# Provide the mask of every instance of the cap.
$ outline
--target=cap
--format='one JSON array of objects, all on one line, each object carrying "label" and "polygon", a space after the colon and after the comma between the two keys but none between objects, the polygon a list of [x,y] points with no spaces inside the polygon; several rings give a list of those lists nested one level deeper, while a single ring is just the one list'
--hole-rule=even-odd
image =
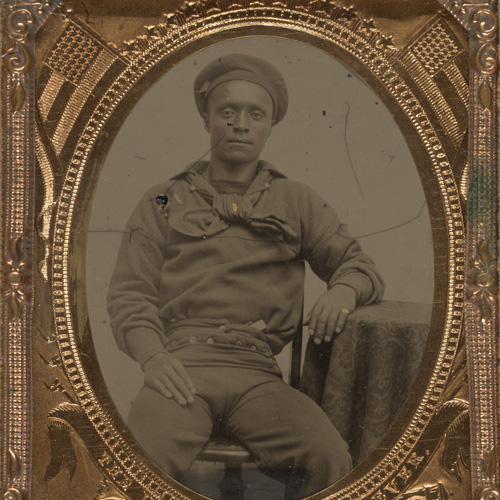
[{"label": "cap", "polygon": [[261,86],[269,93],[273,102],[273,118],[276,124],[285,116],[288,105],[288,91],[282,74],[271,64],[264,59],[244,54],[232,54],[222,56],[209,64],[199,73],[194,82],[195,103],[201,116],[206,112],[207,98],[210,92],[219,85],[225,82],[235,80],[242,80],[251,82]]}]

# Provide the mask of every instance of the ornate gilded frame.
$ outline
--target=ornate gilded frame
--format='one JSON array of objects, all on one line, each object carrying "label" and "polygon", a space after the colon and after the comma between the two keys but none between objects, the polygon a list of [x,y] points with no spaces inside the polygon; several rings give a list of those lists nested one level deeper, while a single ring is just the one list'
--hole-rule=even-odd
[{"label": "ornate gilded frame", "polygon": [[[107,408],[107,399],[82,356],[78,335],[86,339],[85,292],[74,286],[82,260],[80,223],[74,204],[89,201],[78,186],[88,181],[93,162],[106,152],[100,135],[139,79],[174,65],[190,48],[216,39],[253,33],[295,37],[305,42],[337,45],[348,54],[357,70],[375,75],[379,88],[391,96],[428,155],[427,161],[439,188],[443,219],[438,240],[443,258],[437,265],[448,275],[439,297],[442,329],[430,383],[420,393],[418,406],[384,456],[376,456],[318,497],[386,500],[394,498],[442,499],[458,490],[467,498],[496,499],[500,497],[498,451],[498,398],[497,145],[497,8],[493,1],[438,0],[446,12],[439,13],[405,45],[394,40],[389,33],[404,29],[395,18],[366,16],[369,2],[357,1],[352,8],[331,1],[211,0],[186,3],[164,2],[162,15],[153,26],[138,27],[132,41],[112,42],[94,31],[72,8],[72,2],[53,0],[3,0],[2,128],[3,136],[2,207],[2,311],[1,482],[4,500],[47,498],[41,457],[48,452],[47,426],[85,428],[78,445],[77,466],[85,469],[86,480],[58,479],[56,497],[113,499],[202,498],[159,473],[145,458]],[[462,26],[469,34],[469,84],[452,64],[446,74],[457,99],[469,111],[468,126],[455,118],[450,94],[442,93],[433,77],[432,61],[426,61],[423,46],[445,33],[459,31]],[[438,451],[444,442],[454,439],[452,430],[470,418],[470,457],[458,446],[450,466]],[[49,121],[51,110],[63,85],[68,87],[63,111],[52,122],[51,137],[44,137],[40,125]],[[469,132],[468,161],[457,167],[455,160],[467,127]],[[69,61],[48,60],[58,46],[71,46]],[[470,480],[462,465],[470,463]],[[88,51],[76,54],[79,42]],[[466,56],[463,46],[450,47]],[[106,83],[95,89],[105,73]],[[132,11],[132,1],[123,7]]]}]

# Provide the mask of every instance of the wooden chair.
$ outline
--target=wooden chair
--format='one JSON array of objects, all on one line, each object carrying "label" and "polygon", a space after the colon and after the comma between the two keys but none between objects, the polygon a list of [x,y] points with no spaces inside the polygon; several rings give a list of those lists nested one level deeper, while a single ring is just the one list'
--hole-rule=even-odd
[{"label": "wooden chair", "polygon": [[[254,463],[254,456],[245,448],[237,442],[221,437],[214,437],[207,444],[197,457],[197,461],[225,462],[223,478],[218,485],[221,493],[220,500],[243,500],[245,491],[247,488],[242,478],[242,465],[246,463]],[[292,341],[292,346],[290,376],[290,385],[297,389],[299,388],[301,368],[302,343],[303,331],[301,317],[300,325]],[[290,496],[288,492],[290,485],[285,484],[285,500]]]}]

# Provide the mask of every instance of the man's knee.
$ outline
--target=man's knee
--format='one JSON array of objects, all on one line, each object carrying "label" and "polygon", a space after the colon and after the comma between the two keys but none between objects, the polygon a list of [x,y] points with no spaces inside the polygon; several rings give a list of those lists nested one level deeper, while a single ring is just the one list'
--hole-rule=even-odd
[{"label": "man's knee", "polygon": [[314,454],[313,462],[316,469],[323,468],[329,477],[329,482],[332,483],[336,481],[349,472],[352,468],[352,460],[347,444],[342,440],[340,444],[336,439],[335,443],[330,446],[322,446],[322,448],[318,448],[319,451]]},{"label": "man's knee", "polygon": [[292,470],[298,477],[302,475],[310,479],[314,477],[314,481],[325,486],[331,484],[350,471],[352,467],[352,460],[348,450],[348,445],[341,437],[337,430],[330,424],[326,429],[319,426],[312,425],[307,429],[291,434],[274,449],[267,454],[265,463],[262,463],[263,469],[274,470],[277,475],[285,475]]},{"label": "man's knee", "polygon": [[296,452],[296,461],[299,466],[304,466],[315,471],[323,468],[327,471],[331,471],[330,475],[340,477],[348,472],[352,467],[352,460],[348,450],[348,446],[333,426],[326,432],[315,432],[308,435],[306,434],[298,440]]},{"label": "man's knee", "polygon": [[352,468],[352,460],[347,445],[341,438],[333,427],[333,433],[317,434],[308,440],[302,441],[297,448],[293,466],[287,481],[287,498],[293,500],[305,497],[327,488],[349,472]]},{"label": "man's knee", "polygon": [[330,486],[350,471],[352,467],[352,460],[347,445],[338,435],[336,431],[331,435],[315,435],[298,439],[282,462],[272,467],[263,467],[263,471],[275,479],[282,482],[286,485],[286,498],[290,500],[297,500],[309,496]]}]

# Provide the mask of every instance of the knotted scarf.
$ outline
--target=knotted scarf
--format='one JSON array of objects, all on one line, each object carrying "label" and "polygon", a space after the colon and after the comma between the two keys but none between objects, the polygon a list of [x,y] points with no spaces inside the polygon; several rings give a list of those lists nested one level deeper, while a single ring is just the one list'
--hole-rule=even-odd
[{"label": "knotted scarf", "polygon": [[270,170],[265,169],[259,171],[254,181],[247,191],[245,195],[233,194],[219,194],[215,189],[204,177],[194,170],[186,171],[186,178],[190,185],[190,196],[198,197],[199,206],[195,208],[177,209],[171,210],[169,214],[169,223],[172,228],[183,234],[194,237],[211,237],[224,231],[231,225],[236,225],[248,226],[260,233],[266,233],[279,240],[288,242],[298,239],[295,231],[284,221],[270,213],[261,213],[254,208],[262,196],[263,192],[269,189],[272,178]]}]

